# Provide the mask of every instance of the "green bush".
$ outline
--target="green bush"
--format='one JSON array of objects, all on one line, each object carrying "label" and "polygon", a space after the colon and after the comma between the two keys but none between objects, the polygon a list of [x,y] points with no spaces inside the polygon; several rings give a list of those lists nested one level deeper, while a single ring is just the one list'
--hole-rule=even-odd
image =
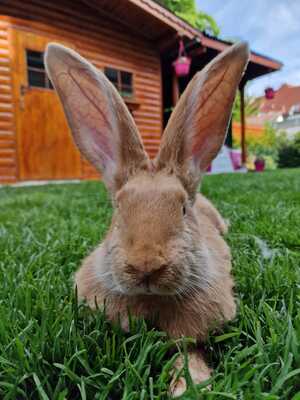
[{"label": "green bush", "polygon": [[283,168],[289,168],[300,167],[300,132],[295,135],[293,139],[288,139],[286,132],[277,132],[274,127],[267,123],[264,128],[264,131],[262,135],[250,135],[246,136],[246,142],[248,154],[249,166],[250,169],[254,168],[253,163],[256,158],[263,158],[265,161],[265,169],[276,169],[276,167]]},{"label": "green bush", "polygon": [[300,167],[300,132],[295,135],[295,136],[293,140],[283,143],[280,145],[278,153],[278,167],[281,168],[289,168]]},{"label": "green bush", "polygon": [[267,123],[264,128],[264,133],[260,136],[250,136],[246,137],[246,142],[249,154],[251,154],[254,159],[259,158],[263,158],[265,161],[265,168],[270,170],[276,169],[277,165],[278,155],[278,151],[277,134],[275,129],[271,125]]},{"label": "green bush", "polygon": [[265,169],[268,170],[275,170],[277,167],[277,161],[276,163],[277,155],[275,157],[271,155],[266,155],[264,156],[265,162]]}]

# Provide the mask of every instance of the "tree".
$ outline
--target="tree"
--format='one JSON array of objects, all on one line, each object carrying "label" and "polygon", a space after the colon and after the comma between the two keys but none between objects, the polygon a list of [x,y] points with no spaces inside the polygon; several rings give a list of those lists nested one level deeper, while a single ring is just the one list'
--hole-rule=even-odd
[{"label": "tree", "polygon": [[[246,119],[248,117],[257,115],[259,113],[260,101],[258,98],[256,98],[249,96],[245,96],[245,102],[244,100],[245,110],[245,115]],[[235,100],[233,108],[232,117],[233,115],[233,121],[239,122],[241,121],[240,108],[240,97],[239,93],[238,93]]]},{"label": "tree", "polygon": [[220,32],[219,28],[216,22],[212,17],[205,13],[196,9],[195,0],[158,0],[158,2],[172,11],[172,12],[192,25],[202,31],[206,31],[206,32],[215,36],[218,36]]}]

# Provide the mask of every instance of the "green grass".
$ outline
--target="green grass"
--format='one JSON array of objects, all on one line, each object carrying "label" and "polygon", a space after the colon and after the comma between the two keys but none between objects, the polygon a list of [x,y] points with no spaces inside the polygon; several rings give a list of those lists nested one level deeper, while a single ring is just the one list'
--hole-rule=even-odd
[{"label": "green grass", "polygon": [[[92,313],[84,306],[77,306],[72,287],[72,277],[82,258],[103,238],[111,217],[111,208],[103,185],[95,182],[86,182],[79,184],[57,185],[22,188],[1,188],[0,193],[0,399],[89,399],[166,399],[171,361],[170,349],[174,346],[163,333],[148,329],[143,321],[132,321],[131,334],[124,334],[118,326],[111,326],[100,312]],[[238,317],[218,336],[212,336],[206,346],[209,363],[215,368],[211,392],[199,396],[200,388],[191,387],[183,399],[300,399],[300,169],[259,174],[217,176],[205,177],[202,191],[209,196],[232,223],[228,238],[233,254],[233,265],[239,308]],[[266,252],[262,251],[265,242],[268,247]]]}]

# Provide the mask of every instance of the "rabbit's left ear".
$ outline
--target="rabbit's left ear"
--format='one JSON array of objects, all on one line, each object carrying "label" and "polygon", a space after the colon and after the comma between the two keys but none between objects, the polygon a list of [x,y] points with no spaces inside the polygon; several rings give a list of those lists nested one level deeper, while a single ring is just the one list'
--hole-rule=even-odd
[{"label": "rabbit's left ear", "polygon": [[221,148],[224,142],[236,92],[249,58],[249,52],[247,43],[240,43],[231,47],[226,51],[221,53],[202,70],[195,75],[180,98],[173,112],[165,130],[158,155],[155,163],[158,170],[166,168],[180,176],[189,191],[195,190],[200,177]]},{"label": "rabbit's left ear", "polygon": [[144,150],[143,145],[134,121],[119,93],[102,72],[98,70],[91,64],[74,51],[58,44],[53,43],[48,45],[45,57],[45,63],[48,74],[60,98],[75,141],[81,152],[101,173],[104,181],[109,190],[114,194],[129,178],[140,170],[149,168],[149,160]]}]

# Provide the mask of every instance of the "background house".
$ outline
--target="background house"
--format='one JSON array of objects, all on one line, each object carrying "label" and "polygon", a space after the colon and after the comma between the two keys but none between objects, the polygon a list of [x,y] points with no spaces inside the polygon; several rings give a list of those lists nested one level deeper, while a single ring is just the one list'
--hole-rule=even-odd
[{"label": "background house", "polygon": [[286,84],[283,84],[279,89],[275,91],[272,99],[267,99],[263,97],[256,99],[260,103],[258,115],[248,118],[248,124],[255,125],[258,129],[263,126],[266,122],[270,122],[277,130],[285,131],[289,137],[293,137],[294,133],[300,132],[300,86],[294,86]]},{"label": "background house", "polygon": [[[204,34],[152,0],[62,0],[58,2],[47,0],[1,0],[0,7],[0,182],[12,182],[22,180],[66,179],[75,178],[82,179],[98,177],[97,173],[80,155],[72,141],[60,103],[45,73],[43,62],[43,54],[46,44],[51,41],[59,42],[76,50],[105,72],[108,77],[117,87],[134,117],[142,136],[146,149],[152,158],[156,154],[163,129],[169,114],[164,111],[174,106],[180,94],[192,76],[220,52],[232,44]],[[245,160],[245,146],[244,87],[247,81],[281,68],[281,63],[252,51],[249,65],[240,86],[241,100],[241,128],[243,159]],[[178,53],[178,35],[183,39],[187,53],[192,59],[191,71],[188,77],[177,80],[172,64]]]}]

